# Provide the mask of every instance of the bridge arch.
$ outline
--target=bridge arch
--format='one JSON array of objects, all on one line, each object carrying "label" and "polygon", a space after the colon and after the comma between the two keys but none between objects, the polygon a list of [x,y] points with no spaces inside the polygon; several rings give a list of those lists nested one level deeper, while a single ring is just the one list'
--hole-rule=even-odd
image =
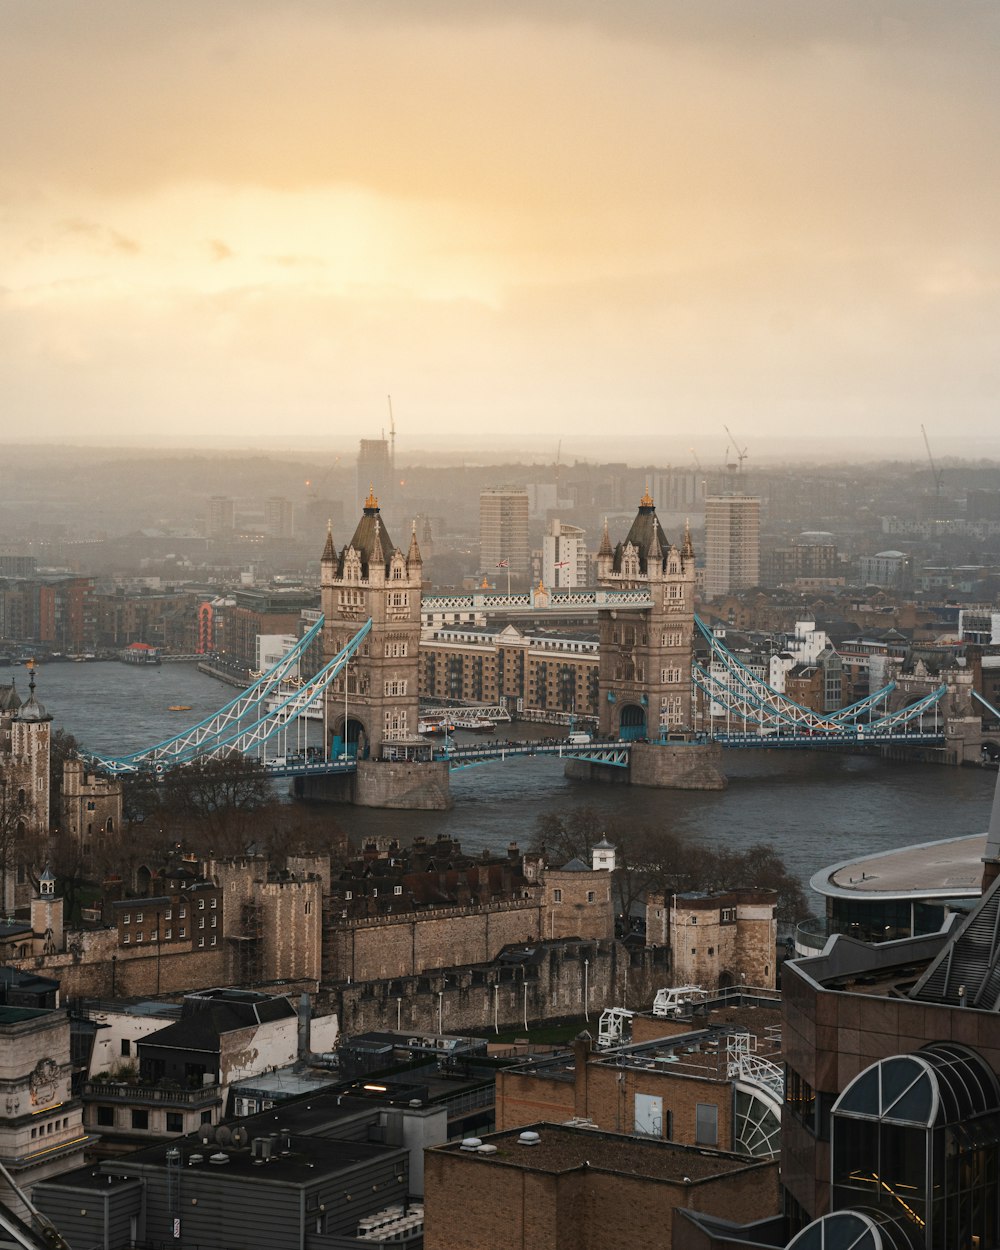
[{"label": "bridge arch", "polygon": [[370,735],[368,727],[363,720],[349,713],[346,718],[346,736],[345,732],[345,715],[341,715],[333,721],[330,730],[329,757],[335,759],[345,754],[356,759],[367,759],[370,748]]},{"label": "bridge arch", "polygon": [[624,741],[633,741],[647,737],[647,726],[646,709],[638,703],[626,703],[621,707],[619,723],[619,737]]}]

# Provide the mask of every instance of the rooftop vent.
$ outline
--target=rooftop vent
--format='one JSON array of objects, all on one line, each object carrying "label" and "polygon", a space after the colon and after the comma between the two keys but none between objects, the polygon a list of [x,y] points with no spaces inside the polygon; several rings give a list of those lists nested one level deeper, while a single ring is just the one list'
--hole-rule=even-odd
[{"label": "rooftop vent", "polygon": [[219,1166],[228,1164],[230,1161],[229,1155],[223,1152],[215,1152],[209,1158],[209,1163],[215,1165],[219,1165]]},{"label": "rooftop vent", "polygon": [[460,1149],[464,1151],[476,1152],[483,1143],[478,1137],[469,1137],[462,1140]]},{"label": "rooftop vent", "polygon": [[189,1166],[200,1164],[204,1161],[204,1156],[200,1153],[192,1153],[188,1159]]},{"label": "rooftop vent", "polygon": [[497,1147],[493,1144],[487,1143],[479,1146],[476,1153],[483,1155],[488,1155],[497,1153]]},{"label": "rooftop vent", "polygon": [[525,1146],[537,1146],[541,1140],[539,1134],[534,1131],[528,1130],[521,1133],[518,1138],[518,1144]]}]

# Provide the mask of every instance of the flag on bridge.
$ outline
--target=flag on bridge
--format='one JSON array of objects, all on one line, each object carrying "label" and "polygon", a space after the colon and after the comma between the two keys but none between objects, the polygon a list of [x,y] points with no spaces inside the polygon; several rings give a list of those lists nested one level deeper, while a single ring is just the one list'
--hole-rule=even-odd
[{"label": "flag on bridge", "polygon": [[556,568],[569,567],[570,561],[563,561],[555,562],[554,567]]},{"label": "flag on bridge", "polygon": [[509,567],[509,559],[504,559],[497,563],[497,568],[505,568]]}]

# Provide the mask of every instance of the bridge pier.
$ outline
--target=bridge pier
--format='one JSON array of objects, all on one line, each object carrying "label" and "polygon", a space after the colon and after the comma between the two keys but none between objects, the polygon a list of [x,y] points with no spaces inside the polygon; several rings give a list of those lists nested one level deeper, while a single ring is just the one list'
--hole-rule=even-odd
[{"label": "bridge pier", "polygon": [[723,790],[729,785],[722,769],[722,749],[718,744],[687,742],[651,743],[634,742],[630,749],[628,770],[581,760],[571,760],[566,764],[565,775],[571,779],[612,784],[624,784],[662,789],[689,790]]},{"label": "bridge pier", "polygon": [[352,804],[357,806],[401,810],[448,810],[451,806],[448,764],[443,761],[425,762],[361,760],[358,764],[356,773],[329,776],[296,778],[293,790],[295,797],[308,801]]}]

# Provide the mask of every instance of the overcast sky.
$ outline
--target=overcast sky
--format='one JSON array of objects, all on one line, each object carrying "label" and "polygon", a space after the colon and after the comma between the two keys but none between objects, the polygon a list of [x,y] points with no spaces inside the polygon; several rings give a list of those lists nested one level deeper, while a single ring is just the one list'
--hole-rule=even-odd
[{"label": "overcast sky", "polygon": [[401,453],[444,444],[603,454],[668,464],[721,461],[729,427],[753,457],[839,437],[844,455],[897,447],[902,458],[922,459],[921,422],[941,454],[1000,455],[1000,144],[1000,4],[950,0],[356,0],[0,0],[0,404],[6,438],[305,443],[353,447],[385,426],[391,392]]}]

